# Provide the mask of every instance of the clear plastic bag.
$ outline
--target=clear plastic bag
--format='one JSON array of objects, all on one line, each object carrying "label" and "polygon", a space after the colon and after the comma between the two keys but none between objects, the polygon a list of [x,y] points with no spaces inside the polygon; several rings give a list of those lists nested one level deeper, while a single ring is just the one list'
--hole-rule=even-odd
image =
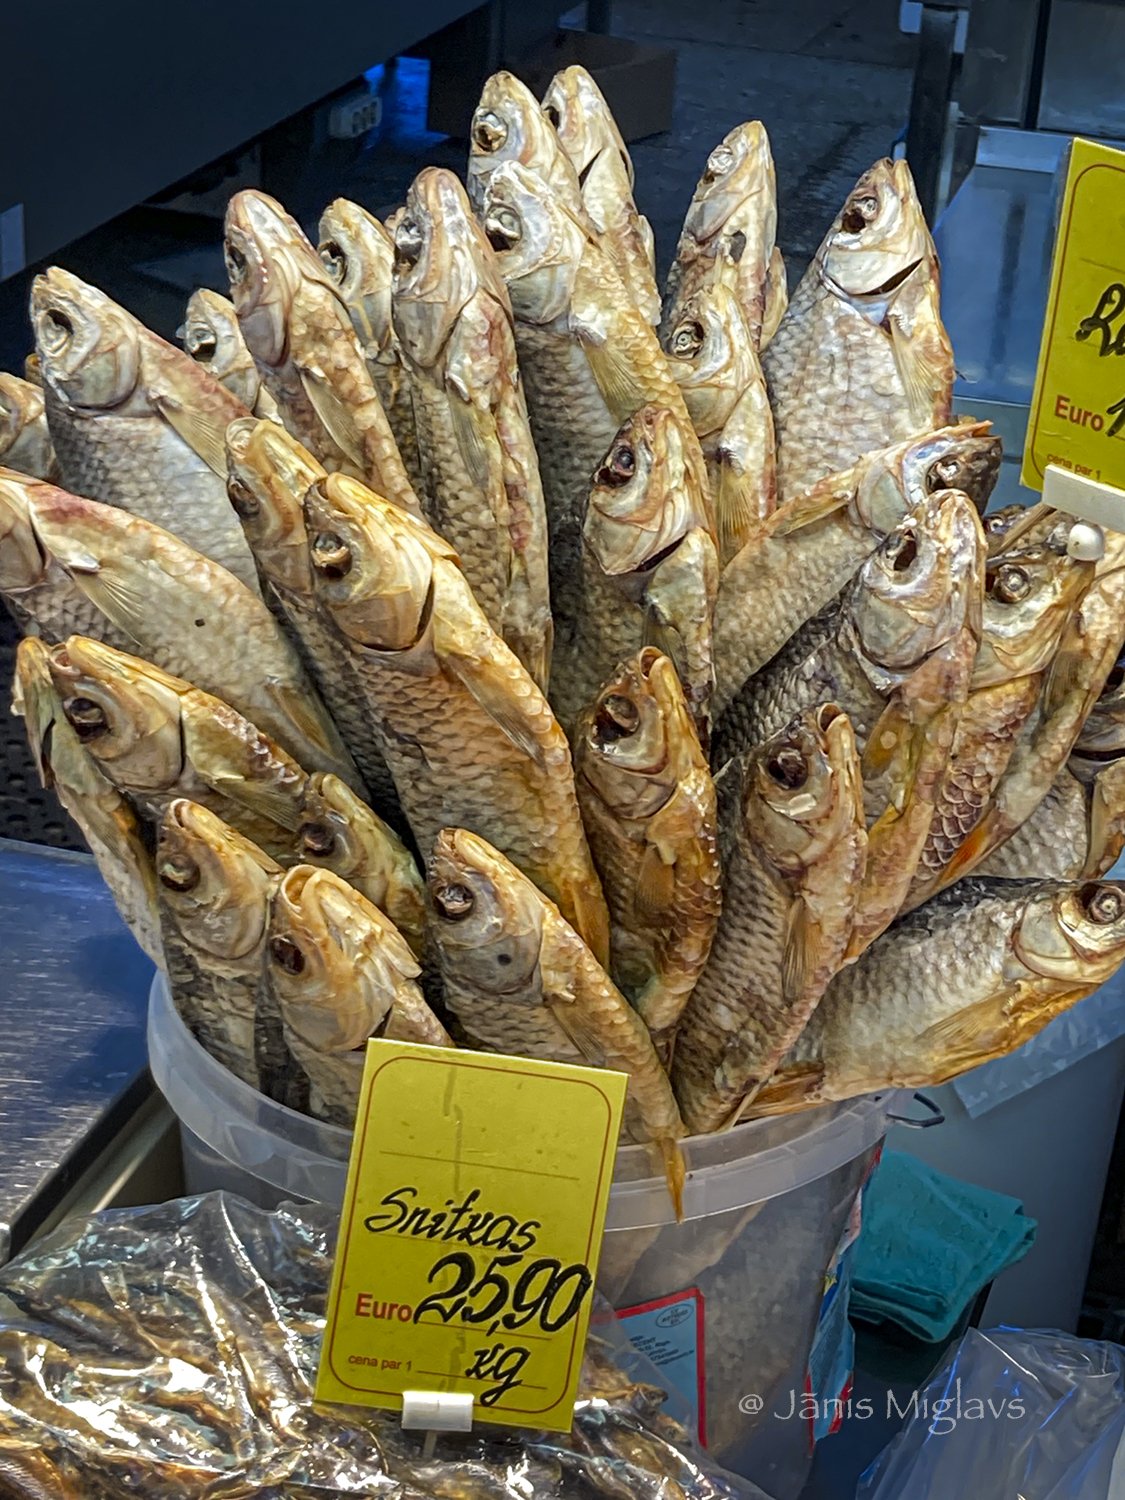
[{"label": "clear plastic bag", "polygon": [[1115,1344],[1083,1340],[1059,1332],[1002,1329],[985,1332],[970,1330],[923,1392],[917,1393],[908,1423],[863,1476],[856,1500],[949,1500],[953,1496],[988,1496],[990,1500],[1121,1500],[1125,1495],[1125,1349]]},{"label": "clear plastic bag", "polygon": [[289,1206],[270,1214],[219,1192],[150,1208],[110,1212],[66,1224],[0,1273],[0,1500],[117,1500],[121,1497],[293,1500],[345,1495],[383,1496],[400,1500],[766,1500],[758,1489],[702,1459],[667,1403],[655,1372],[628,1342],[607,1306],[595,1314],[569,1438],[489,1427],[438,1438],[433,1457],[422,1457],[420,1434],[403,1432],[394,1414],[312,1404],[336,1218],[330,1209]]}]

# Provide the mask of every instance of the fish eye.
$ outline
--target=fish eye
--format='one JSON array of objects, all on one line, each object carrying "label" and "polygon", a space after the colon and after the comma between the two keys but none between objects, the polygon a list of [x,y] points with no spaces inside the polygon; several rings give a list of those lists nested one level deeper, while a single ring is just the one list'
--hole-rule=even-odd
[{"label": "fish eye", "polygon": [[1123,905],[1122,892],[1113,886],[1093,885],[1082,891],[1081,898],[1087,917],[1093,922],[1099,925],[1110,925],[1118,921],[1123,913]]},{"label": "fish eye", "polygon": [[891,533],[883,544],[883,554],[890,562],[894,572],[901,573],[908,571],[916,560],[918,552],[917,539],[913,529]]},{"label": "fish eye", "polygon": [[433,893],[434,904],[441,916],[450,921],[459,921],[465,919],[473,910],[475,899],[470,889],[463,885],[454,883],[440,888]]},{"label": "fish eye", "polygon": [[351,569],[353,561],[351,550],[340,536],[334,533],[319,533],[312,543],[311,556],[313,565],[329,579],[338,579],[345,577]]},{"label": "fish eye", "polygon": [[542,113],[555,130],[559,130],[561,126],[561,116],[559,111],[555,105],[550,103],[544,103],[542,106]]},{"label": "fish eye", "polygon": [[705,175],[710,181],[729,172],[734,163],[735,158],[733,149],[729,145],[721,144],[712,151],[707,161]]},{"label": "fish eye", "polygon": [[306,959],[299,946],[290,937],[278,936],[270,940],[269,949],[271,957],[276,964],[288,974],[297,975],[303,972],[306,966]]},{"label": "fish eye", "polygon": [[850,234],[858,234],[876,218],[879,206],[878,199],[872,195],[861,195],[850,201],[842,216],[841,227]]},{"label": "fish eye", "polygon": [[629,482],[636,472],[636,456],[631,444],[621,443],[614,447],[606,461],[595,476],[595,483],[610,487],[620,487]]},{"label": "fish eye", "polygon": [[227,488],[228,499],[237,515],[244,519],[253,519],[260,513],[260,503],[249,488],[238,478],[232,475],[228,477]]},{"label": "fish eye", "polygon": [[337,842],[335,833],[327,823],[312,821],[302,825],[298,831],[298,839],[303,853],[317,857],[326,857],[334,851]]},{"label": "fish eye", "polygon": [[79,696],[64,701],[64,711],[69,722],[80,740],[85,741],[96,738],[108,729],[108,721],[104,709],[92,699]]},{"label": "fish eye", "polygon": [[228,275],[232,284],[239,284],[245,277],[248,267],[247,259],[243,251],[228,238],[224,242],[224,259]]},{"label": "fish eye", "polygon": [[201,876],[199,866],[189,856],[182,854],[173,854],[165,857],[159,862],[158,874],[161,884],[167,888],[179,892],[187,892],[198,886]]},{"label": "fish eye", "polygon": [[480,110],[474,116],[471,128],[472,143],[480,152],[490,153],[500,149],[504,144],[508,135],[508,128],[504,121],[492,111]]},{"label": "fish eye", "polygon": [[333,279],[338,283],[344,280],[347,270],[347,258],[343,249],[336,240],[327,240],[318,247],[320,259]]},{"label": "fish eye", "polygon": [[598,741],[604,745],[634,734],[640,723],[640,713],[633,700],[622,694],[608,693],[600,701],[596,710],[595,731]]},{"label": "fish eye", "polygon": [[420,227],[413,219],[404,216],[395,228],[394,239],[396,258],[405,266],[413,266],[417,261],[423,248],[423,235]]},{"label": "fish eye", "polygon": [[66,345],[74,333],[73,323],[67,315],[60,310],[53,308],[47,310],[40,320],[39,331],[40,340],[47,352],[52,354],[60,352]]},{"label": "fish eye", "polygon": [[705,331],[701,322],[689,319],[680,323],[674,331],[671,342],[671,351],[676,357],[689,358],[699,353],[704,343]]},{"label": "fish eye", "polygon": [[989,592],[993,598],[1002,603],[1013,603],[1018,602],[1027,596],[1031,588],[1031,577],[1025,569],[1013,564],[1002,564],[995,572],[989,581]]},{"label": "fish eye", "polygon": [[785,745],[767,758],[765,765],[766,772],[778,785],[787,789],[796,790],[803,786],[808,778],[808,765],[804,754],[797,746]]},{"label": "fish eye", "polygon": [[508,208],[501,207],[490,211],[485,220],[485,234],[494,251],[502,253],[515,247],[522,237],[522,227],[518,216]]}]

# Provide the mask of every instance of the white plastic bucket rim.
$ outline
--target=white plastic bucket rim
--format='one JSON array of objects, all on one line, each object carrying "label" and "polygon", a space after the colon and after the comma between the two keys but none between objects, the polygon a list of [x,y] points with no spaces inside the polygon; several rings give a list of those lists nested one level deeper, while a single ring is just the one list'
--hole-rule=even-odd
[{"label": "white plastic bucket rim", "polygon": [[[228,1162],[292,1198],[338,1205],[343,1201],[352,1133],[279,1105],[233,1075],[198,1043],[173,1006],[164,975],[157,973],[151,987],[147,1034],[151,1070],[155,1081],[184,1128]],[[891,1090],[787,1116],[750,1122],[719,1134],[690,1137],[682,1143],[688,1171],[683,1196],[683,1218],[691,1220],[745,1207],[790,1193],[839,1169],[879,1143],[887,1132],[889,1115],[903,1111],[910,1091]],[[666,1184],[646,1145],[625,1145],[618,1149],[606,1230],[635,1230],[676,1222]]]}]

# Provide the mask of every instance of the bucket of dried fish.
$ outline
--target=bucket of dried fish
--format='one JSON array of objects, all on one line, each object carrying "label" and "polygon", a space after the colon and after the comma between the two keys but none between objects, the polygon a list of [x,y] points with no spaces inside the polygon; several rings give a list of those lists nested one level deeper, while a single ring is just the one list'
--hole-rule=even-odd
[{"label": "bucket of dried fish", "polygon": [[[657,1336],[665,1375],[695,1409],[700,1435],[718,1460],[767,1484],[780,1497],[799,1490],[809,1449],[805,1424],[768,1420],[762,1413],[787,1409],[787,1392],[804,1390],[808,1355],[821,1312],[825,1281],[900,1092],[891,1091],[820,1108],[744,1123],[727,1132],[691,1138],[682,1144],[686,1163],[681,1222],[676,1221],[666,1182],[644,1146],[624,1145],[618,1153],[598,1285],[645,1346],[651,1344],[649,1311],[668,1311]],[[352,1132],[276,1103],[226,1069],[196,1040],[175,1010],[162,974],[152,984],[148,1034],[152,1075],[181,1122],[186,1188],[193,1193],[225,1188],[265,1208],[299,1198],[337,1206],[343,1199]]]}]

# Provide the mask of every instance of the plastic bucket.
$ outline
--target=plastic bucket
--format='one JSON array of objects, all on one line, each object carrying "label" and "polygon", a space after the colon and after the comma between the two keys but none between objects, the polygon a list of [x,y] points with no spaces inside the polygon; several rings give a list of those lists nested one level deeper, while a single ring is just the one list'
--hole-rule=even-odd
[{"label": "plastic bucket", "polygon": [[[695,1410],[708,1448],[723,1465],[751,1478],[778,1500],[794,1500],[804,1483],[812,1451],[812,1425],[801,1403],[810,1366],[837,1360],[846,1331],[843,1290],[834,1277],[841,1247],[855,1231],[858,1195],[893,1111],[910,1096],[892,1092],[775,1120],[752,1122],[725,1133],[691,1138],[683,1144],[687,1165],[683,1222],[676,1223],[666,1186],[645,1146],[626,1145],[618,1151],[598,1287],[625,1318],[628,1331]],[[181,1125],[186,1188],[193,1193],[224,1188],[267,1208],[293,1199],[342,1204],[352,1135],[276,1104],[233,1076],[196,1041],[173,1007],[163,976],[157,974],[151,990],[148,1032],[151,1071]],[[839,1395],[826,1373],[825,1396]],[[822,1394],[814,1367],[813,1389]]]}]

